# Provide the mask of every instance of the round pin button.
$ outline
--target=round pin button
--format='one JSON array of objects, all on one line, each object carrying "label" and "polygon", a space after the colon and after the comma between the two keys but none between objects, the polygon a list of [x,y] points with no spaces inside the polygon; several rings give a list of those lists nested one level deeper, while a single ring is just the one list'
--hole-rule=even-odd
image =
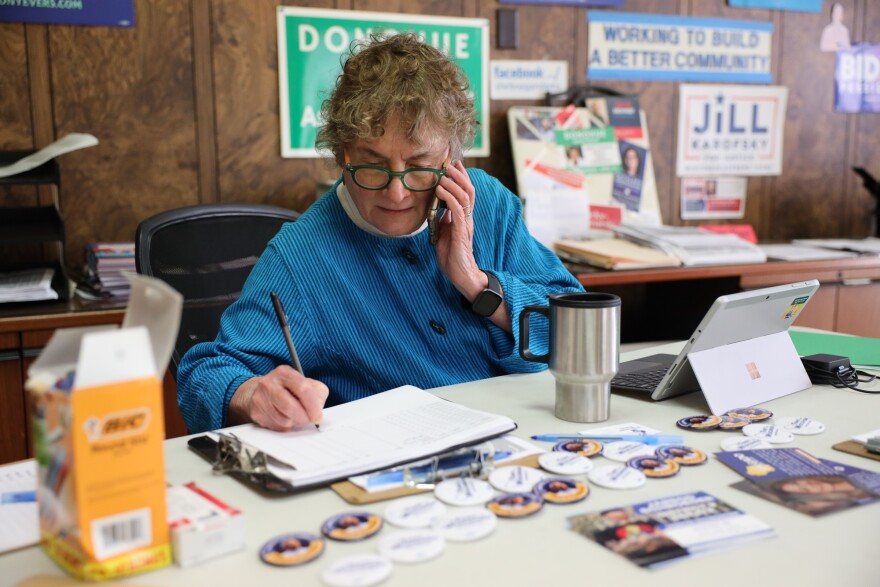
[{"label": "round pin button", "polygon": [[354,541],[367,538],[377,533],[382,527],[382,518],[377,515],[361,511],[347,512],[328,518],[322,526],[322,533],[329,538],[340,541]]},{"label": "round pin button", "polygon": [[446,506],[433,497],[414,496],[393,501],[387,506],[384,512],[384,517],[387,522],[402,528],[425,528],[431,525],[432,520],[445,514],[447,510]]},{"label": "round pin button", "polygon": [[773,416],[773,412],[762,408],[751,407],[747,408],[740,408],[727,411],[727,415],[745,418],[753,422],[757,422],[769,419]]},{"label": "round pin button", "polygon": [[465,542],[478,540],[492,533],[497,525],[497,518],[494,513],[483,507],[465,507],[451,510],[445,515],[432,521],[432,528],[447,540],[457,542]]},{"label": "round pin button", "polygon": [[719,429],[726,431],[739,431],[744,427],[752,422],[751,420],[736,416],[724,415],[720,416],[721,422],[719,425]]},{"label": "round pin button", "polygon": [[687,466],[693,466],[702,464],[706,462],[708,458],[706,454],[699,450],[688,446],[680,445],[668,445],[657,448],[656,453],[660,458],[672,460],[680,465]]},{"label": "round pin button", "polygon": [[266,542],[260,551],[260,558],[266,563],[277,566],[295,566],[312,561],[323,553],[325,545],[324,538],[308,533],[291,533],[276,537]]},{"label": "round pin button", "polygon": [[636,457],[627,461],[627,466],[640,471],[646,476],[652,478],[664,478],[673,476],[679,472],[680,468],[678,463],[670,459],[665,459],[654,455],[656,456],[648,456]]},{"label": "round pin button", "polygon": [[487,503],[486,507],[495,514],[500,517],[511,518],[519,518],[531,515],[543,508],[543,499],[538,495],[534,493],[519,493],[510,493],[494,498]]},{"label": "round pin button", "polygon": [[627,441],[616,441],[604,445],[603,456],[611,460],[619,462],[625,462],[634,457],[639,456],[647,456],[655,454],[654,448],[646,444],[637,442]]},{"label": "round pin button", "polygon": [[321,574],[321,579],[328,585],[332,587],[366,587],[379,584],[390,576],[394,565],[388,558],[373,554],[355,554],[341,559],[324,569]]},{"label": "round pin button", "polygon": [[638,470],[622,465],[606,465],[595,469],[589,473],[588,477],[591,482],[600,486],[613,489],[632,489],[640,487],[646,483],[646,478],[645,474]]},{"label": "round pin button", "polygon": [[468,477],[461,477],[442,481],[435,486],[434,495],[438,499],[447,504],[457,506],[469,506],[482,505],[489,501],[494,495],[494,491],[491,485],[485,481]]},{"label": "round pin button", "polygon": [[537,469],[523,466],[508,466],[496,469],[489,475],[488,480],[493,487],[501,491],[510,493],[525,492],[530,492],[538,482],[545,478],[545,475]]},{"label": "round pin button", "polygon": [[602,452],[603,445],[597,441],[586,439],[582,440],[560,442],[553,446],[553,451],[561,451],[574,453],[582,456],[589,457],[599,454]]},{"label": "round pin button", "polygon": [[762,438],[742,436],[738,436],[736,437],[725,438],[721,443],[722,450],[728,452],[743,450],[750,450],[772,448],[771,444]]},{"label": "round pin button", "polygon": [[794,440],[794,436],[791,431],[769,424],[751,424],[741,429],[746,436],[761,438],[773,444],[780,444],[790,442]]},{"label": "round pin button", "polygon": [[539,466],[552,473],[562,475],[576,475],[588,473],[593,469],[593,463],[589,458],[573,453],[553,451],[542,453],[538,458]]},{"label": "round pin button", "polygon": [[589,493],[589,488],[585,483],[566,478],[551,478],[540,481],[534,488],[534,492],[542,497],[544,501],[556,504],[566,504],[575,503],[581,501],[587,497]]},{"label": "round pin button", "polygon": [[825,431],[825,426],[820,422],[807,417],[785,417],[777,419],[776,425],[781,428],[788,430],[796,435],[814,435],[819,434]]},{"label": "round pin button", "polygon": [[397,563],[417,563],[426,561],[437,557],[445,550],[446,540],[439,533],[428,530],[401,530],[383,537],[379,542],[378,553]]},{"label": "round pin button", "polygon": [[711,415],[697,415],[680,419],[676,423],[678,427],[685,429],[697,431],[705,431],[715,429],[719,427],[721,423],[721,419],[719,416]]}]

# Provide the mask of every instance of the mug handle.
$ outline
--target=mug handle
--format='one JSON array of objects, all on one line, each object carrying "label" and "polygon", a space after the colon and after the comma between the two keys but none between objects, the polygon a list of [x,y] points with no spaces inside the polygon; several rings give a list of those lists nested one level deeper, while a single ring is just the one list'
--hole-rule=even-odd
[{"label": "mug handle", "polygon": [[549,364],[549,351],[543,355],[536,355],[531,352],[529,348],[529,332],[530,322],[529,315],[533,313],[541,314],[549,320],[550,319],[549,306],[525,306],[519,316],[520,326],[519,353],[524,360],[532,362],[537,362]]}]

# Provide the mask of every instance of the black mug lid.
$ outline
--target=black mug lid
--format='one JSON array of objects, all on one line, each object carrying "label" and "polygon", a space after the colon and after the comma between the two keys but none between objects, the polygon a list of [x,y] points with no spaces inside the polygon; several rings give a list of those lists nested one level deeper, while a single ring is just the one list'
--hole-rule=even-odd
[{"label": "black mug lid", "polygon": [[622,301],[617,295],[599,292],[578,292],[574,293],[567,293],[553,294],[549,295],[549,302],[551,306],[575,308],[606,308],[620,306]]}]

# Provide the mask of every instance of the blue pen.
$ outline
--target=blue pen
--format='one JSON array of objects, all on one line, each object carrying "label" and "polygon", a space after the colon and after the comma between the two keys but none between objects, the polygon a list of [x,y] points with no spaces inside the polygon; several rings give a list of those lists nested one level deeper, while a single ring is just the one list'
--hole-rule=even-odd
[{"label": "blue pen", "polygon": [[530,436],[534,440],[553,442],[588,440],[592,440],[600,442],[631,441],[650,445],[665,444],[679,444],[683,443],[683,437],[674,435],[632,435],[606,436],[583,434],[543,434]]},{"label": "blue pen", "polygon": [[36,491],[32,490],[27,491],[7,492],[0,495],[0,504],[7,504],[31,502],[36,502]]}]

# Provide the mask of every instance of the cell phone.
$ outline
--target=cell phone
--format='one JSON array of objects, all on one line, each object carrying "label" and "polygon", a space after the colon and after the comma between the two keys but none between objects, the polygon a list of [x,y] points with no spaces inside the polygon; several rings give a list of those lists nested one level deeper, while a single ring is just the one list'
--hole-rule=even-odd
[{"label": "cell phone", "polygon": [[430,242],[432,245],[436,245],[439,239],[440,222],[447,208],[445,202],[435,195],[428,211],[427,219],[429,231]]}]

